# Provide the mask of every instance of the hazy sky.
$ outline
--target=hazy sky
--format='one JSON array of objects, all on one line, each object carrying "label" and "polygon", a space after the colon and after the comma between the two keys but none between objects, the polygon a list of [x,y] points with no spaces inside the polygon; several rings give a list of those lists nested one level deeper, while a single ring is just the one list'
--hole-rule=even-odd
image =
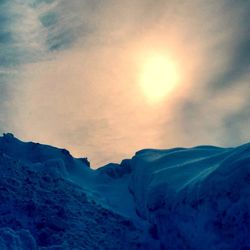
[{"label": "hazy sky", "polygon": [[[133,155],[135,151],[144,148],[166,148],[178,146],[188,147],[199,144],[214,144],[224,146],[231,146],[250,141],[250,0],[244,0],[135,0],[131,1],[109,0],[0,0],[0,132],[11,132],[23,140],[31,140],[66,148],[76,156],[88,156],[94,167],[113,161],[118,162],[122,159]],[[164,99],[157,102],[150,102],[144,94],[139,83],[144,61],[155,54],[159,54],[171,58],[178,67],[180,80],[174,89]]]}]

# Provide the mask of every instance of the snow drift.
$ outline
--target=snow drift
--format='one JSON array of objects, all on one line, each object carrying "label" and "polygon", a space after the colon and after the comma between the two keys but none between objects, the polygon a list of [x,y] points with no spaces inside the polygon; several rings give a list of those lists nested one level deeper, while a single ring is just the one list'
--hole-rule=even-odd
[{"label": "snow drift", "polygon": [[130,189],[134,196],[135,204],[138,212],[140,216],[151,222],[154,227],[155,235],[160,241],[164,249],[249,249],[250,245],[249,235],[250,229],[250,143],[234,149],[225,149],[213,147],[198,147],[190,149],[176,149],[163,151],[149,150],[138,152],[132,160],[133,170],[129,184]]},{"label": "snow drift", "polygon": [[250,144],[246,144],[236,148],[221,148],[209,146],[201,146],[189,149],[181,148],[165,150],[158,150],[148,149],[137,152],[132,159],[123,160],[121,164],[110,164],[96,170],[91,169],[86,158],[74,159],[67,150],[31,142],[25,143],[17,139],[11,134],[5,134],[0,140],[0,249],[135,249],[192,249],[196,250],[219,249],[250,249]]}]

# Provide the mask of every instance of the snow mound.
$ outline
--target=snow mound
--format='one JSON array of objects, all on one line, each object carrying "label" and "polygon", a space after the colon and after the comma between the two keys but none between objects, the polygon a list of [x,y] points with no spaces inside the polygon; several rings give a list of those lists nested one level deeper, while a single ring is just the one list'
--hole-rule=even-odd
[{"label": "snow mound", "polygon": [[[36,151],[36,157],[30,155],[27,146],[33,152],[32,144],[23,144],[15,139],[7,135],[7,138],[1,138],[0,173],[0,249],[41,249],[46,250],[71,249],[140,249],[142,244],[140,238],[140,231],[134,226],[133,222],[113,211],[106,209],[87,192],[82,188],[69,180],[65,177],[64,154],[61,155],[61,159],[57,156],[61,154],[60,149],[48,148],[44,145],[44,152],[40,147],[41,156]],[[49,150],[52,150],[57,159],[53,159],[52,154]],[[16,154],[19,158],[13,158]],[[19,147],[15,148],[16,142]]]},{"label": "snow mound", "polygon": [[131,250],[135,249],[148,250],[245,250],[250,248],[250,143],[234,148],[222,148],[211,146],[200,146],[192,148],[177,148],[165,150],[145,149],[137,152],[131,160],[124,160],[119,164],[111,163],[97,170],[91,169],[86,158],[74,159],[67,150],[31,142],[25,143],[17,139],[11,134],[5,134],[0,140],[0,249],[31,250],[104,249]]},{"label": "snow mound", "polygon": [[133,194],[137,210],[140,216],[152,223],[154,230],[155,237],[159,238],[163,249],[250,249],[250,143],[237,148],[227,149],[206,146],[189,149],[176,149],[163,151],[151,150],[145,150],[138,152],[131,162],[133,169],[129,185],[130,190]]}]

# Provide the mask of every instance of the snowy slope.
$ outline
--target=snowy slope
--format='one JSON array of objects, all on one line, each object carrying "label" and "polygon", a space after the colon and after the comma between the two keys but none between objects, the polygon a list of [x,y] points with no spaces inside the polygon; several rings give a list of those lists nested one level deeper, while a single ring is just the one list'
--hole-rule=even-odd
[{"label": "snowy slope", "polygon": [[138,213],[144,218],[152,223],[155,237],[159,239],[164,249],[250,249],[250,143],[237,148],[225,149],[207,146],[198,147],[190,149],[176,149],[163,151],[151,150],[145,150],[138,152],[132,160],[133,170],[129,185],[131,192],[133,193]]},{"label": "snowy slope", "polygon": [[7,134],[0,138],[0,249],[136,249],[192,249],[196,250],[225,249],[250,249],[250,144],[246,144],[236,148],[221,148],[209,146],[201,146],[188,149],[180,148],[165,150],[158,150],[148,149],[140,151],[130,160],[125,160],[120,164],[109,164],[97,170],[90,169],[88,161],[84,158],[80,159],[73,158],[67,150],[31,142],[25,143],[17,139],[12,134]]},{"label": "snowy slope", "polygon": [[[0,249],[82,249],[144,249],[140,230],[136,228],[132,221],[121,215],[102,206],[102,201],[97,200],[97,195],[84,189],[90,181],[94,179],[95,172],[87,167],[85,163],[80,160],[72,158],[67,151],[40,144],[30,143],[23,143],[15,138],[10,133],[0,139],[0,197],[1,201],[0,206]],[[73,180],[76,170],[80,172],[80,164],[83,173],[85,174],[86,183],[82,183],[83,188],[72,182],[68,176],[72,176]]]}]

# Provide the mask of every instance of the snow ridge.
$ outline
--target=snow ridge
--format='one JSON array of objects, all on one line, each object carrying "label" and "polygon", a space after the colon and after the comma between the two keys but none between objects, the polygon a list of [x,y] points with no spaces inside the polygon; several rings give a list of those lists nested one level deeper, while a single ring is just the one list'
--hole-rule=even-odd
[{"label": "snow ridge", "polygon": [[132,159],[123,160],[120,164],[110,164],[96,170],[91,169],[86,158],[74,159],[67,150],[31,142],[26,143],[17,139],[11,134],[5,134],[0,140],[0,249],[40,249],[44,250],[75,249],[134,249],[163,250],[168,249],[221,250],[250,249],[250,143],[234,148],[222,148],[211,146],[200,146],[188,149],[178,148],[165,150],[145,149],[137,152]]}]

